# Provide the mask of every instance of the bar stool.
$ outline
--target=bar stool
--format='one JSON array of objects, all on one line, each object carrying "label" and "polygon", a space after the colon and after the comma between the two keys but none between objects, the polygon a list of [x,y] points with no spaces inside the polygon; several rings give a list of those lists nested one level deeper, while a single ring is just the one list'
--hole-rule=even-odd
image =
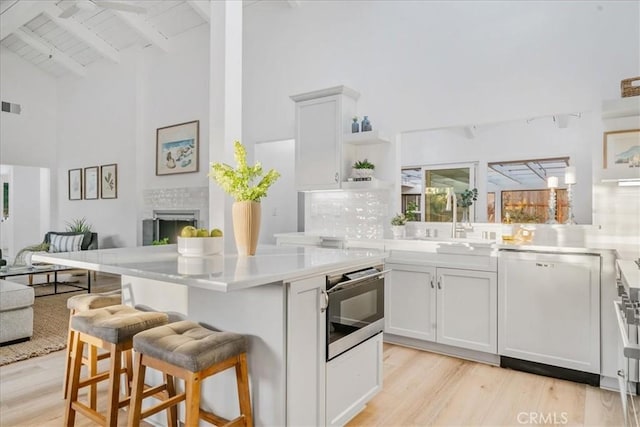
[{"label": "bar stool", "polygon": [[[101,293],[92,293],[73,296],[67,300],[67,307],[70,311],[65,363],[65,368],[63,390],[63,397],[66,398],[69,384],[69,375],[72,357],[71,351],[73,346],[74,332],[71,326],[71,317],[75,314],[89,310],[115,305],[121,304],[121,290]],[[93,376],[97,370],[97,362],[109,356],[107,352],[98,356],[96,347],[89,346],[87,358],[82,358],[82,364],[88,367],[90,377]],[[95,409],[96,401],[96,386],[94,383],[89,390],[89,396],[90,406]]]},{"label": "bar stool", "polygon": [[[130,368],[126,370],[128,380],[132,378],[131,365],[131,351],[133,344],[133,336],[141,331],[163,325],[169,321],[166,313],[154,312],[144,312],[125,305],[115,305],[102,308],[89,310],[75,314],[71,319],[71,327],[74,332],[69,390],[66,402],[65,421],[65,426],[73,426],[75,422],[76,412],[80,412],[98,425],[116,427],[119,408],[129,404],[129,397],[120,402],[120,376],[122,372],[122,355],[125,354],[128,358],[127,364]],[[84,346],[85,344],[109,351],[110,367],[109,371],[96,374],[80,379]],[[79,401],[78,396],[80,389],[105,380],[108,380],[107,412],[106,416]]]},{"label": "bar stool", "polygon": [[[194,322],[188,321],[180,321],[144,331],[135,335],[133,344],[136,355],[133,386],[128,425],[132,427],[138,427],[141,420],[162,410],[173,407],[182,401],[186,401],[185,427],[197,427],[200,419],[219,426],[241,425],[251,427],[253,423],[250,397],[246,354],[247,348],[246,338],[239,334],[228,332],[218,332],[207,329]],[[240,416],[230,421],[200,408],[201,381],[213,375],[235,366]],[[174,376],[185,381],[185,392],[178,395],[170,395],[169,399],[141,412],[142,400],[150,395],[153,390],[144,391],[144,379],[147,366],[165,373],[165,381],[172,381]]]}]

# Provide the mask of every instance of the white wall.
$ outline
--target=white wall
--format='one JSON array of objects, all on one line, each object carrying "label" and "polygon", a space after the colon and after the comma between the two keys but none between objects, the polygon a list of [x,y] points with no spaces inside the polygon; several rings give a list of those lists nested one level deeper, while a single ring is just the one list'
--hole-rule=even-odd
[{"label": "white wall", "polygon": [[[85,217],[99,235],[100,247],[136,246],[141,243],[141,213],[144,207],[143,190],[151,188],[201,187],[207,185],[208,131],[208,26],[202,26],[195,30],[172,39],[171,54],[164,54],[151,47],[143,50],[133,49],[123,52],[123,60],[119,65],[102,61],[90,67],[84,80],[72,77],[59,81],[58,167],[60,216],[59,227],[71,219]],[[200,172],[167,176],[155,176],[156,128],[200,119]],[[118,199],[69,201],[67,194],[67,170],[73,168],[118,163]],[[207,218],[207,212],[200,212],[200,218]]]},{"label": "white wall", "polygon": [[[524,133],[506,148],[512,158],[524,158],[534,154],[544,156],[559,152],[572,155],[579,164],[579,178],[584,184],[589,173],[588,150],[601,139],[599,112],[601,100],[619,97],[619,80],[637,74],[640,61],[639,2],[464,2],[381,1],[303,2],[299,8],[288,8],[284,2],[258,2],[245,9],[244,64],[244,133],[246,141],[288,138],[294,134],[294,106],[288,95],[343,84],[352,87],[362,93],[358,103],[359,115],[369,114],[373,127],[391,135],[403,132],[468,124],[494,123],[558,113],[593,112],[577,122],[580,130],[560,129],[551,140],[532,142],[539,133]],[[435,150],[426,145],[415,145],[410,160],[400,159],[403,164],[414,164],[417,157],[436,163],[451,161],[454,153]],[[589,222],[590,197],[581,192],[578,222]],[[483,150],[483,144],[454,156],[472,160]]]}]

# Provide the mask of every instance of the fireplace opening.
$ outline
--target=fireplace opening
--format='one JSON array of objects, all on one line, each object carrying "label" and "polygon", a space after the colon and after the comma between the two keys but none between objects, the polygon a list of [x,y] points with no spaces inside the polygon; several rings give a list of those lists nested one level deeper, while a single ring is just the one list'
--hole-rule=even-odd
[{"label": "fireplace opening", "polygon": [[190,225],[198,228],[199,218],[199,210],[153,210],[153,218],[143,220],[143,245],[152,245],[153,241],[158,241],[167,238],[169,243],[172,244],[177,242],[177,237],[180,233],[183,227]]}]

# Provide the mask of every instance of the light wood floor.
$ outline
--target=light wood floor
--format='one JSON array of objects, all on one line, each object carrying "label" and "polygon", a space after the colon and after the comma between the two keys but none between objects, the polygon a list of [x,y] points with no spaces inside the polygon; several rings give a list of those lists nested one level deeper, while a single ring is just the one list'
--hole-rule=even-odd
[{"label": "light wood floor", "polygon": [[[349,426],[508,426],[549,424],[564,425],[622,426],[623,422],[619,399],[615,393],[584,385],[500,368],[403,347],[384,344],[384,384],[382,392],[351,422]],[[47,355],[0,367],[0,425],[8,427],[21,426],[61,426],[63,418],[63,403],[61,392],[64,361],[64,350]],[[92,422],[79,414],[77,426],[92,426]],[[126,414],[120,418],[120,425],[126,425]],[[539,422],[542,415],[547,423]],[[529,417],[538,417],[536,422]]]}]

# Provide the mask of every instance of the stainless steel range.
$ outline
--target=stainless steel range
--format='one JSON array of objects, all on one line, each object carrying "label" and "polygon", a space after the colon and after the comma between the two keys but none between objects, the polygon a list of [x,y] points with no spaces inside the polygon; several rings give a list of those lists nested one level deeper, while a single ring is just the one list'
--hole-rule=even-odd
[{"label": "stainless steel range", "polygon": [[625,426],[640,426],[640,402],[638,397],[640,390],[639,384],[640,362],[640,266],[633,261],[618,260],[617,263],[620,276],[618,283],[618,293],[620,297],[620,301],[613,301],[620,333],[619,360],[619,367],[618,374],[620,393],[624,414]]}]

